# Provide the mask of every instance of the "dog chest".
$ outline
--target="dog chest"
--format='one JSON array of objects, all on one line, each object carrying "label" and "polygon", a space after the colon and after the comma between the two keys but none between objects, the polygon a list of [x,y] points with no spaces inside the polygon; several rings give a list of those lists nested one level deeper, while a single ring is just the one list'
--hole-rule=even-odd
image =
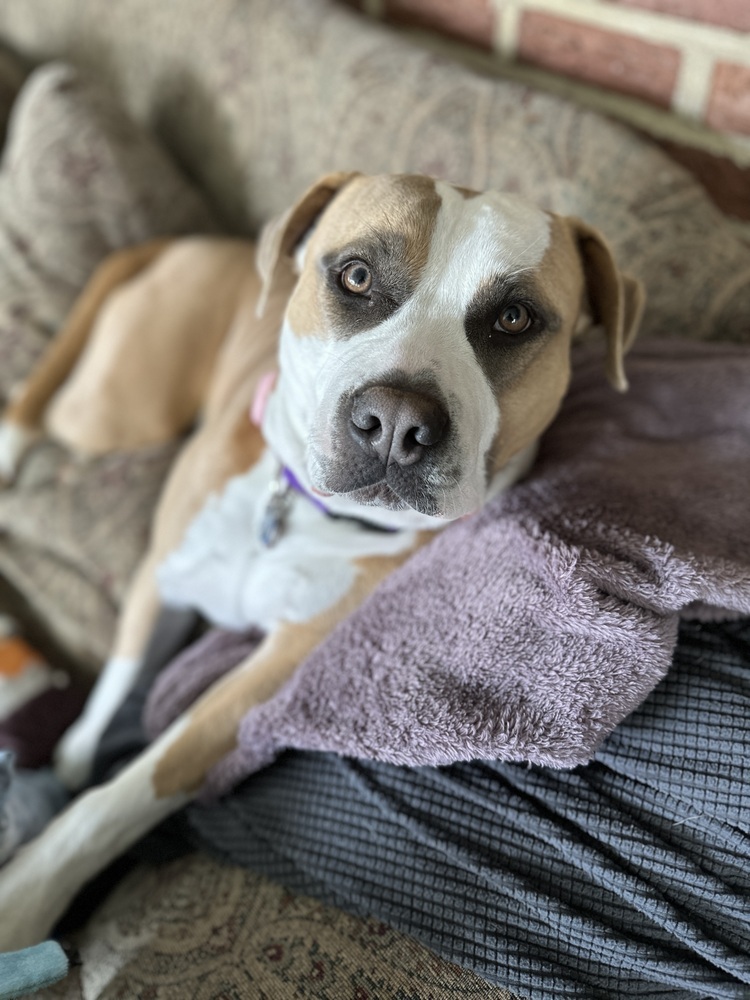
[{"label": "dog chest", "polygon": [[407,530],[392,532],[373,529],[353,519],[330,517],[303,495],[293,494],[284,530],[276,543],[267,548],[260,539],[270,494],[269,489],[278,467],[274,456],[267,450],[256,466],[248,472],[232,479],[221,494],[212,496],[190,526],[181,545],[163,562],[157,574],[161,598],[170,606],[195,608],[214,624],[236,631],[256,627],[268,632],[282,622],[306,622],[335,604],[351,589],[359,571],[358,561],[367,557],[398,554],[414,546],[415,532]]}]

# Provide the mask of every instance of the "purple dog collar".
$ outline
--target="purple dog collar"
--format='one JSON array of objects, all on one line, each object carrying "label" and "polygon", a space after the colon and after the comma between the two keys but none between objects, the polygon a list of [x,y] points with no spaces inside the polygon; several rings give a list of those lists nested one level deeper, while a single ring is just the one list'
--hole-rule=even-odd
[{"label": "purple dog collar", "polygon": [[302,485],[292,470],[286,466],[282,466],[281,474],[291,489],[305,498],[323,513],[329,516],[333,516],[324,503],[317,497],[306,490]]},{"label": "purple dog collar", "polygon": [[[340,518],[355,521],[372,530],[394,532],[400,529],[377,525],[364,519],[335,514],[316,496],[305,489],[293,471],[287,466],[280,466],[278,473],[271,482],[269,487],[270,495],[262,520],[259,536],[264,547],[271,547],[278,541],[284,531],[293,500],[292,492],[302,496],[322,513],[331,518]],[[249,414],[251,422],[257,426],[261,426],[269,398],[275,386],[277,374],[274,370],[265,374],[259,381]]]},{"label": "purple dog collar", "polygon": [[353,521],[370,530],[376,531],[395,532],[401,529],[378,525],[361,518],[336,514],[330,511],[322,501],[303,487],[292,470],[286,466],[280,466],[277,474],[270,484],[270,496],[263,515],[259,536],[262,544],[268,548],[276,544],[284,532],[295,494],[300,496],[329,518]]}]

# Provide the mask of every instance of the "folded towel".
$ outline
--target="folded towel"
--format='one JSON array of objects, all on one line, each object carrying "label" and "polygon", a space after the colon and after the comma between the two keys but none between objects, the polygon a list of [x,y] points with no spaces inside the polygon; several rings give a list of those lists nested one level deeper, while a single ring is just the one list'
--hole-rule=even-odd
[{"label": "folded towel", "polygon": [[68,971],[68,960],[61,946],[56,941],[47,941],[40,944],[23,950],[0,955],[0,1000],[13,1000],[27,996],[64,978]]},{"label": "folded towel", "polygon": [[[587,351],[578,357],[572,387],[558,419],[543,440],[538,462],[529,478],[486,506],[477,516],[446,529],[378,588],[363,606],[318,647],[274,697],[249,711],[240,726],[238,745],[210,774],[205,794],[221,794],[287,748],[321,750],[401,764],[445,764],[479,757],[569,767],[588,761],[607,734],[645,698],[669,668],[680,617],[718,618],[750,613],[750,350],[740,345],[649,342],[639,346],[629,359],[630,392],[619,397],[603,382],[601,358]],[[220,634],[190,648],[161,675],[150,696],[144,719],[151,735],[160,731],[215,678],[241,660],[252,641]]]},{"label": "folded towel", "polygon": [[441,956],[520,996],[540,1000],[748,1000],[750,991],[750,621],[716,623],[682,622],[672,666],[648,698],[602,744],[591,763],[569,771],[504,762],[476,761],[443,768],[404,767],[322,753],[290,752],[240,785],[223,801],[188,807],[189,841],[196,847],[260,873],[293,891],[385,923],[420,940]]}]

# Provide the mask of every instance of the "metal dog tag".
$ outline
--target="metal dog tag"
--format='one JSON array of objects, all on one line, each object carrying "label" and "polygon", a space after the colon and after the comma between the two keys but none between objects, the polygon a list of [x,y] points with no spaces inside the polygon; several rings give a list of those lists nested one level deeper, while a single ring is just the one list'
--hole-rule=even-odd
[{"label": "metal dog tag", "polygon": [[292,504],[291,487],[281,468],[269,485],[270,496],[262,518],[259,536],[262,546],[269,548],[276,544],[283,533]]}]

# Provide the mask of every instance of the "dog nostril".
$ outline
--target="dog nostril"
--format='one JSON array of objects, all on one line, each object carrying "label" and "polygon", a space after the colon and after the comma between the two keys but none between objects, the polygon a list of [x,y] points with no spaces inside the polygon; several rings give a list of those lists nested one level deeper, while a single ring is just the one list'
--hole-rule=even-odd
[{"label": "dog nostril", "polygon": [[429,447],[439,443],[442,439],[444,435],[447,422],[447,418],[443,418],[441,415],[410,430],[407,435],[407,438],[412,437],[417,444],[422,446]]},{"label": "dog nostril", "polygon": [[443,426],[438,427],[436,423],[425,423],[409,427],[404,432],[397,428],[393,436],[390,451],[390,457],[400,465],[405,466],[413,464],[421,459],[425,449],[439,442],[443,436]]},{"label": "dog nostril", "polygon": [[381,426],[381,421],[375,414],[364,412],[366,413],[353,413],[351,417],[352,424],[359,430],[367,432],[373,432],[378,430]]},{"label": "dog nostril", "polygon": [[377,456],[383,464],[411,465],[421,460],[427,449],[441,442],[445,437],[449,421],[448,414],[440,402],[431,397],[386,386],[375,386],[365,390],[354,399],[349,416],[349,432],[357,444],[369,454]]},{"label": "dog nostril", "polygon": [[417,427],[412,427],[404,434],[403,441],[405,448],[409,450],[422,444],[419,438],[421,428]]}]

